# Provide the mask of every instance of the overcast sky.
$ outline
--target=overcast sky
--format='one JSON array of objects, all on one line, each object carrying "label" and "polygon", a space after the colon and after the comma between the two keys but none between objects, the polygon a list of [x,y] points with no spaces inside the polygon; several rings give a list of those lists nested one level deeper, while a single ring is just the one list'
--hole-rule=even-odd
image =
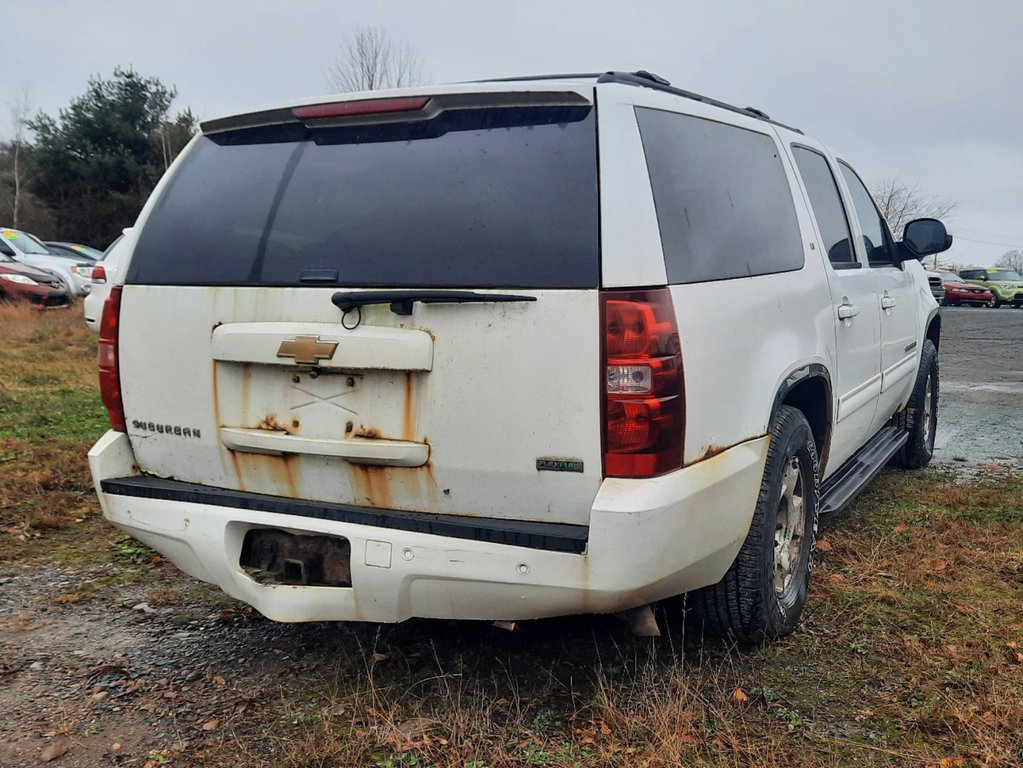
[{"label": "overcast sky", "polygon": [[[610,2],[513,1],[496,3],[483,0],[350,2],[346,0],[237,1],[213,0],[146,3],[133,0],[0,0],[0,15],[6,34],[0,76],[0,99],[8,103],[20,87],[29,86],[37,109],[53,114],[84,90],[90,74],[109,76],[116,65],[128,66],[178,88],[176,108],[190,107],[203,119],[276,101],[327,92],[324,72],[346,37],[360,25],[378,25],[418,50],[430,83],[529,73],[648,69],[676,85],[743,106],[755,106],[821,140],[852,163],[871,183],[887,173],[918,184],[925,192],[961,201],[947,223],[957,238],[950,257],[961,264],[989,264],[1010,248],[1023,248],[1023,3],[1016,0],[846,0]],[[10,133],[5,113],[0,132]]]}]

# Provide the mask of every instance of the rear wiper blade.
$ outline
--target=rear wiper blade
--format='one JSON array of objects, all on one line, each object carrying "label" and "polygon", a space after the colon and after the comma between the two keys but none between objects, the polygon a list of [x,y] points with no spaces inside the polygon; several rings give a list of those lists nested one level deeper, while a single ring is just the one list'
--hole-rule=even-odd
[{"label": "rear wiper blade", "polygon": [[535,296],[512,294],[481,293],[470,291],[442,290],[408,290],[404,291],[368,291],[350,292],[340,291],[333,294],[332,303],[345,313],[357,308],[372,305],[389,304],[392,312],[399,315],[412,315],[413,303],[418,302],[427,304],[442,303],[482,303],[505,302],[532,302],[537,300]]}]

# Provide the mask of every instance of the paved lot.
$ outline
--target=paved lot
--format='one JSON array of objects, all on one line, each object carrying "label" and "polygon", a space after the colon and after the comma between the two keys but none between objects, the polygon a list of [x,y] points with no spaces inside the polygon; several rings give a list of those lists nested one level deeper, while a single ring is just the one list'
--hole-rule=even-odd
[{"label": "paved lot", "polygon": [[1023,468],[1023,310],[1004,308],[996,310],[975,308],[942,308],[942,338],[939,355],[940,369],[940,399],[935,461],[943,463],[997,463]]}]

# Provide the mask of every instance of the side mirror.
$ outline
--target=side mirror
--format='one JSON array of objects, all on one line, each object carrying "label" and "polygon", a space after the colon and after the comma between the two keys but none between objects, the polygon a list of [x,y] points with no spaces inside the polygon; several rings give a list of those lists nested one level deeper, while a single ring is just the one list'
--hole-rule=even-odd
[{"label": "side mirror", "polygon": [[925,256],[942,252],[947,250],[951,247],[953,240],[940,220],[930,218],[922,218],[911,221],[905,226],[902,243],[913,257],[919,259]]}]

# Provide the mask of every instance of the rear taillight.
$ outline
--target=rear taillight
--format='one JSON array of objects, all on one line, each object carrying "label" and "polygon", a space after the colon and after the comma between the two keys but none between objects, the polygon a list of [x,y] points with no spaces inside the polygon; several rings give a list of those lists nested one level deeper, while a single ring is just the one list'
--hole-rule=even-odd
[{"label": "rear taillight", "polygon": [[126,426],[120,387],[118,349],[119,316],[122,288],[118,285],[111,288],[110,293],[103,306],[98,347],[99,377],[101,399],[108,412],[111,428],[117,431],[126,432]]},{"label": "rear taillight", "polygon": [[102,265],[96,265],[92,268],[91,275],[91,282],[94,283],[105,284],[107,280],[105,269]]},{"label": "rear taillight", "polygon": [[648,477],[665,473],[682,467],[684,435],[684,381],[679,335],[670,293],[667,288],[637,291],[601,291],[605,408],[604,441],[604,471],[608,477]]}]

